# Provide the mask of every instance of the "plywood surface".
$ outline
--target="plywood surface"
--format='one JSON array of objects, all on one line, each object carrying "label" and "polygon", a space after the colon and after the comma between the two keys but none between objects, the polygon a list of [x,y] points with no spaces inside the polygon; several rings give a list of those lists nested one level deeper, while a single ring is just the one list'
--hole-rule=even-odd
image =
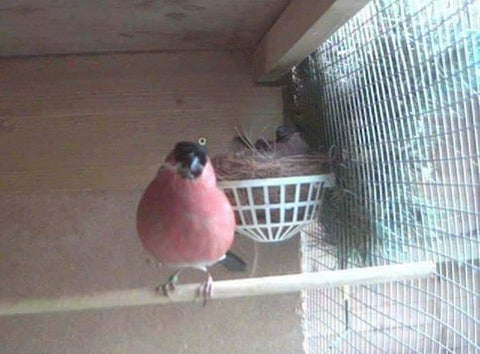
[{"label": "plywood surface", "polygon": [[[254,87],[246,54],[242,52],[191,52],[185,53],[56,57],[0,60],[0,249],[1,297],[16,298],[88,293],[96,291],[153,286],[166,279],[171,271],[158,269],[153,261],[148,262],[135,231],[135,211],[141,193],[154,174],[161,160],[177,140],[195,140],[202,136],[208,138],[208,148],[212,154],[229,148],[235,125],[254,125],[262,129],[273,122],[272,129],[282,119],[281,89]],[[298,303],[300,297],[296,295],[212,302],[203,309],[200,304],[189,304],[5,318],[0,319],[0,353],[275,353],[280,352],[301,353],[302,334]],[[278,245],[261,246],[256,275],[298,273],[298,239]],[[233,248],[252,266],[254,245],[246,239],[238,239]],[[232,274],[217,266],[212,270],[215,279],[244,277],[248,274]],[[203,274],[188,272],[181,277],[182,283],[203,280]]]},{"label": "plywood surface", "polygon": [[5,0],[0,3],[0,56],[132,51],[189,50],[207,49],[212,50],[238,49],[253,48],[261,39],[288,3],[288,0],[220,0],[136,0],[132,1],[110,0],[100,2],[91,0],[62,1],[50,0]]},{"label": "plywood surface", "polygon": [[[135,230],[135,210],[142,191],[76,192],[0,193],[0,272],[2,276],[0,291],[2,298],[17,298],[89,293],[95,291],[153,286],[166,280],[171,270],[158,268],[153,262],[148,262]],[[289,295],[213,301],[203,308],[200,303],[192,303],[107,310],[38,315],[29,315],[0,318],[0,352],[6,354],[23,353],[75,354],[86,353],[206,353],[301,353],[302,336],[300,315],[298,311],[299,294]],[[260,246],[255,276],[298,273],[298,238],[281,244]],[[245,259],[250,272],[253,259],[253,243],[245,238],[237,238],[234,245],[235,252]],[[211,268],[215,280],[249,276],[247,274],[232,274],[219,265]],[[203,280],[203,274],[195,271],[185,271],[179,281],[187,283]]]},{"label": "plywood surface", "polygon": [[279,88],[253,87],[248,60],[243,52],[192,52],[188,53],[58,57],[0,60],[0,150],[2,154],[0,161],[0,190],[14,191],[71,189],[76,190],[134,189],[144,187],[154,174],[160,162],[178,140],[196,140],[202,136],[207,138],[209,150],[212,154],[227,150],[235,133],[234,126],[254,126],[260,130],[267,126],[273,130],[282,117],[281,92]]}]

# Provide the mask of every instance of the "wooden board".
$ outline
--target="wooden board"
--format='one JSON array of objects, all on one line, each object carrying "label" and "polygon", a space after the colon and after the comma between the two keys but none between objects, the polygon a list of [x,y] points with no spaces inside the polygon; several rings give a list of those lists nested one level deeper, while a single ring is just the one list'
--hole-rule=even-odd
[{"label": "wooden board", "polygon": [[[135,211],[142,191],[121,191],[4,193],[0,192],[0,271],[2,275],[0,296],[2,300],[28,297],[73,295],[97,291],[124,290],[139,287],[153,287],[166,280],[173,270],[166,267],[158,268],[154,261],[146,262],[146,255],[136,234]],[[39,354],[130,353],[153,354],[163,353],[208,354],[223,353],[244,354],[246,342],[253,353],[300,353],[303,338],[300,323],[301,319],[296,306],[299,296],[295,294],[223,301],[210,301],[204,309],[201,303],[190,303],[141,307],[133,309],[118,309],[0,318],[0,353],[5,354]],[[275,245],[260,245],[258,263],[254,276],[260,276],[298,272],[299,259],[297,238]],[[253,242],[244,237],[236,237],[234,251],[248,263],[247,273],[230,273],[222,265],[211,267],[214,281],[247,277],[253,266],[254,252]],[[179,283],[202,282],[204,273],[194,270],[187,270],[180,276]]]},{"label": "wooden board", "polygon": [[82,190],[95,189],[120,189],[143,188],[154,174],[161,160],[177,141],[207,137],[210,153],[226,151],[235,133],[234,126],[256,126],[258,131],[267,126],[273,129],[282,119],[281,91],[277,88],[253,87],[246,55],[241,52],[192,52],[188,53],[60,57],[1,60],[0,65],[0,146],[0,190],[12,191],[66,189]]},{"label": "wooden board", "polygon": [[256,48],[253,57],[253,68],[256,81],[263,82],[273,82],[278,80],[294,66],[302,61],[342,25],[368,3],[368,0],[323,0],[319,1],[301,0],[291,1],[291,2],[276,22]]},{"label": "wooden board", "polygon": [[99,1],[88,0],[60,2],[53,0],[3,0],[0,4],[0,56],[112,52],[139,51],[192,50],[206,49],[213,50],[238,49],[253,48],[262,38],[288,3],[288,0],[220,0],[138,0],[130,1],[114,0]]}]

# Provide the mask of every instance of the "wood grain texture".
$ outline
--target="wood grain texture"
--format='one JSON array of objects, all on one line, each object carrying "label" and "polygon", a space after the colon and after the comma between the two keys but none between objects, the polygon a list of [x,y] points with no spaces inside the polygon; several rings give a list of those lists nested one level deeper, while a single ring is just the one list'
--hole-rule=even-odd
[{"label": "wood grain texture", "polygon": [[138,0],[130,1],[114,0],[98,1],[88,0],[59,2],[55,0],[3,0],[0,4],[0,31],[1,37],[0,56],[5,56],[136,51],[185,50],[224,50],[253,48],[268,30],[287,4],[289,0],[221,0]]},{"label": "wood grain texture", "polygon": [[[52,192],[6,193],[0,192],[0,289],[1,299],[17,299],[27,297],[53,297],[140,287],[152,287],[167,280],[173,269],[163,267],[159,269],[154,261],[147,262],[147,253],[143,251],[135,229],[135,210],[142,191],[115,191],[99,192],[56,191]],[[301,317],[298,311],[299,295],[292,295],[211,301],[205,309],[198,303],[190,303],[108,310],[0,318],[0,354],[67,354],[153,353],[244,354],[247,342],[252,353],[302,353]],[[259,256],[255,276],[295,273],[299,271],[298,237],[277,245],[259,245]],[[252,242],[242,236],[235,240],[234,251],[248,263],[247,273],[230,273],[221,265],[212,267],[211,271],[215,281],[247,277],[252,268],[254,255]],[[180,275],[180,283],[201,282],[204,277],[202,272],[189,269]]]},{"label": "wood grain texture", "polygon": [[152,177],[165,155],[178,140],[196,140],[202,136],[208,139],[208,148],[212,154],[227,150],[234,134],[234,126],[255,126],[258,131],[267,126],[273,130],[282,117],[281,92],[279,88],[253,87],[248,60],[243,52],[187,52],[174,54],[151,54],[36,58],[0,60],[0,150],[3,156],[0,160],[0,190],[16,191],[70,189],[78,190],[101,189],[129,189],[142,188]]},{"label": "wood grain texture", "polygon": [[294,66],[302,61],[342,25],[368,3],[368,0],[323,0],[319,1],[301,0],[291,1],[274,25],[265,36],[256,48],[253,57],[253,68],[256,81],[261,82],[273,82],[278,80]]}]

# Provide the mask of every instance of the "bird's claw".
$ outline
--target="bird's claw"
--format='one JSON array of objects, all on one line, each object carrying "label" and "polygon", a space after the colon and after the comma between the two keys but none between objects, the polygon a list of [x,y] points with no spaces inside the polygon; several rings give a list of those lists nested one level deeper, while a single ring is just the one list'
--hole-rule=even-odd
[{"label": "bird's claw", "polygon": [[179,273],[178,271],[169,277],[169,278],[166,282],[157,286],[157,292],[161,293],[165,296],[167,296],[171,301],[171,294],[175,289],[175,287],[178,282],[178,277]]},{"label": "bird's claw", "polygon": [[203,297],[203,305],[205,308],[208,299],[210,299],[212,294],[213,280],[211,275],[207,271],[205,280],[200,285],[197,291],[197,297]]},{"label": "bird's claw", "polygon": [[[211,298],[212,293],[213,281],[211,274],[207,270],[205,279],[200,285],[197,291],[197,297],[203,297],[203,306],[206,306],[207,300]],[[156,290],[160,293],[172,300],[171,295],[172,292],[175,291],[175,287],[178,282],[178,278],[180,271],[179,270],[172,275],[171,275],[169,279],[164,283],[157,286]]]}]

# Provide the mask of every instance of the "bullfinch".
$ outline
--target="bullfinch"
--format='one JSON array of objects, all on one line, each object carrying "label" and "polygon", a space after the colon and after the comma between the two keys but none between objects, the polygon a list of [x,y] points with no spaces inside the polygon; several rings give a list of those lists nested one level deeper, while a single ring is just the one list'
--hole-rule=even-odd
[{"label": "bullfinch", "polygon": [[224,193],[217,185],[215,173],[205,148],[193,142],[178,142],[165,159],[152,182],[148,186],[139,203],[137,211],[137,231],[144,248],[159,262],[176,269],[167,282],[158,287],[167,297],[175,288],[180,271],[185,268],[194,268],[204,271],[206,276],[199,289],[199,295],[203,295],[205,303],[211,292],[213,281],[207,267],[219,262],[223,263],[228,269],[235,271],[243,271],[246,267],[245,261],[229,251],[234,239],[235,219],[232,207]]}]

